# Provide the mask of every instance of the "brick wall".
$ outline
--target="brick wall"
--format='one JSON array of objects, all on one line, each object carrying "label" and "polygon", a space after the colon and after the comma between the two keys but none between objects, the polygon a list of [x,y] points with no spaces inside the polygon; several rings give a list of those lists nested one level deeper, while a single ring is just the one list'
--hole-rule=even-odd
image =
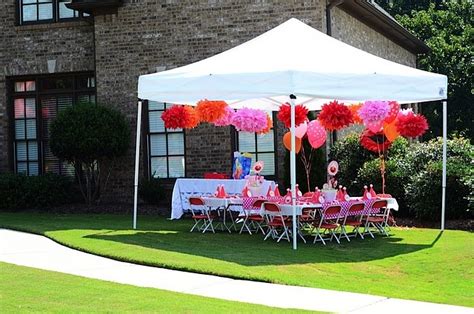
[{"label": "brick wall", "polygon": [[94,71],[93,36],[93,25],[82,21],[22,26],[15,26],[15,0],[0,1],[0,30],[1,34],[0,53],[0,173],[8,171],[11,167],[8,163],[8,128],[6,78],[10,76],[42,74],[48,73],[47,60],[56,60],[56,72]]},{"label": "brick wall", "polygon": [[[292,17],[298,18],[309,25],[325,32],[325,0],[282,0],[238,1],[126,0],[116,15],[96,16],[93,26],[83,22],[58,23],[39,26],[14,26],[14,10],[13,1],[2,1],[0,7],[1,29],[5,43],[0,47],[0,171],[5,171],[8,167],[6,160],[7,130],[5,95],[5,76],[11,75],[47,73],[47,60],[57,59],[57,71],[75,71],[94,70],[94,46],[93,39],[95,34],[95,47],[97,90],[98,101],[119,109],[126,115],[132,129],[130,153],[120,160],[113,173],[105,200],[123,202],[132,202],[136,114],[137,84],[139,75],[177,67],[211,56],[242,43],[274,27]],[[187,176],[198,177],[207,171],[230,172],[232,151],[230,128],[216,128],[205,124],[186,133]],[[336,38],[380,56],[409,65],[415,65],[415,56],[405,50],[342,11],[336,8],[333,11],[333,33]],[[280,143],[277,148],[279,178],[283,181],[285,149]],[[281,138],[286,131],[280,124],[277,128],[277,138]],[[142,165],[145,164],[146,153],[142,153]]]}]

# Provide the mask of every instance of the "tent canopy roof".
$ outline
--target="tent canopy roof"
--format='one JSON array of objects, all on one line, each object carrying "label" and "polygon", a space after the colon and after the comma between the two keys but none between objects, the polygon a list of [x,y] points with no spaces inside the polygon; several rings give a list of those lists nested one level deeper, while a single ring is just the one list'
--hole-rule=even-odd
[{"label": "tent canopy roof", "polygon": [[226,100],[233,108],[248,107],[256,107],[268,110],[277,110],[280,104],[287,101],[290,94],[297,95],[297,103],[303,103],[311,110],[318,110],[323,102],[334,99],[346,102],[373,100],[396,100],[401,103],[412,103],[445,99],[447,94],[447,76],[428,72],[389,61],[353,47],[324,34],[298,20],[293,18],[261,35],[238,46],[206,59],[185,66],[162,72],[139,76],[138,98],[171,103],[192,105],[201,99]]}]

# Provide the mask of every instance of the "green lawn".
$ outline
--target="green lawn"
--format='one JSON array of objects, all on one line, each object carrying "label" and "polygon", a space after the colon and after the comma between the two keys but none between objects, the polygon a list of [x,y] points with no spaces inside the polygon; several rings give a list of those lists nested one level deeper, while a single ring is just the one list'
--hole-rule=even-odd
[{"label": "green lawn", "polygon": [[[0,307],[3,313],[32,312],[53,312],[57,313],[74,312],[103,312],[112,313],[135,312],[184,313],[287,313],[287,309],[279,309],[256,305],[195,296],[149,288],[143,288],[97,280],[59,273],[18,266],[4,263],[0,263]],[[290,312],[305,312],[292,310]]]},{"label": "green lawn", "polygon": [[71,247],[117,259],[164,267],[225,276],[287,284],[358,292],[393,297],[459,305],[474,306],[474,235],[465,231],[446,231],[442,234],[433,229],[394,229],[390,237],[343,242],[339,245],[333,243],[326,246],[309,244],[300,246],[298,251],[291,250],[289,244],[263,240],[261,235],[217,234],[189,233],[191,220],[169,221],[163,218],[145,216],[139,217],[139,231],[130,230],[131,217],[120,215],[61,215],[26,213],[17,214],[0,213],[0,225],[42,234]]}]

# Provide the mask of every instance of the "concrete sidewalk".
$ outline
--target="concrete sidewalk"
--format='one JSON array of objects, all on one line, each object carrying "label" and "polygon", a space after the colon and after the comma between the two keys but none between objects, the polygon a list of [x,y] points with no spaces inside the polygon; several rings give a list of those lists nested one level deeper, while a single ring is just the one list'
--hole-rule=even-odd
[{"label": "concrete sidewalk", "polygon": [[410,313],[414,312],[423,313],[469,313],[474,314],[474,309],[463,307],[397,299],[369,295],[312,288],[298,287],[231,279],[208,275],[204,275],[145,266],[122,262],[85,253],[62,246],[45,237],[11,230],[0,229],[0,261],[25,266],[125,284],[143,287],[149,287],[221,299],[266,305],[274,307],[289,308],[345,313]]}]

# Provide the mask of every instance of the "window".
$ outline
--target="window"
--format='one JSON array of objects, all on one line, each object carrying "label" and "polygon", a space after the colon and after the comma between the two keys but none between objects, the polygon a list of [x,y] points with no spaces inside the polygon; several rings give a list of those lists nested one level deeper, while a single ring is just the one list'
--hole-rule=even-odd
[{"label": "window", "polygon": [[[270,132],[266,134],[260,134],[244,132],[237,132],[236,141],[236,147],[238,151],[250,153],[252,156],[252,163],[259,161],[264,161],[264,170],[262,171],[262,175],[272,176],[276,175],[275,158],[275,131],[273,127]],[[269,113],[271,117],[273,113]]]},{"label": "window", "polygon": [[162,178],[176,178],[185,176],[185,150],[184,133],[182,129],[166,129],[162,120],[161,115],[165,109],[171,106],[167,104],[150,101],[148,103],[148,122],[149,134],[148,138],[149,166],[151,176]]},{"label": "window", "polygon": [[51,152],[49,146],[49,130],[52,121],[61,110],[82,101],[95,102],[95,80],[93,74],[88,74],[53,76],[47,76],[24,78],[11,78],[12,85],[13,151],[15,172],[30,175],[37,175],[48,172],[67,175],[74,175],[74,169],[68,164],[60,162]]},{"label": "window", "polygon": [[22,25],[29,24],[51,22],[56,22],[80,18],[89,15],[70,9],[66,7],[66,4],[70,2],[70,0],[17,0],[18,17],[19,19],[18,24]]}]

